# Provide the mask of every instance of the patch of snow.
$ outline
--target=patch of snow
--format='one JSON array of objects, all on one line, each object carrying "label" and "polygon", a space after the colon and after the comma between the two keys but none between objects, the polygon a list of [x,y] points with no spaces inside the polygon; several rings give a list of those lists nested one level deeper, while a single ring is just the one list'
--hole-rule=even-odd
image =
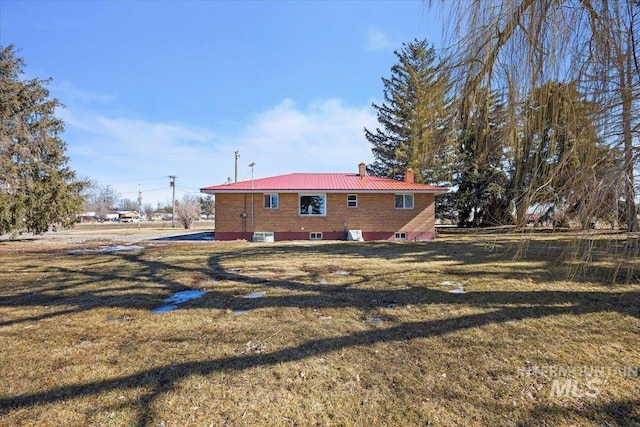
[{"label": "patch of snow", "polygon": [[251,299],[256,298],[260,298],[266,296],[266,291],[255,291],[257,292],[252,292],[242,295],[241,298]]},{"label": "patch of snow", "polygon": [[250,310],[249,309],[237,308],[239,309],[234,309],[233,312],[234,315],[241,315],[249,313]]},{"label": "patch of snow", "polygon": [[334,272],[330,273],[333,275],[350,275],[350,272],[343,270],[339,270]]},{"label": "patch of snow", "polygon": [[440,285],[447,286],[461,286],[461,284],[459,283],[447,281],[444,281],[440,283]]},{"label": "patch of snow", "polygon": [[457,294],[462,294],[466,293],[464,289],[464,287],[462,283],[456,282],[444,281],[440,283],[440,284],[444,286],[450,286],[458,288],[456,289],[452,289],[447,292]]},{"label": "patch of snow", "polygon": [[119,252],[134,251],[138,251],[144,249],[144,246],[132,245],[119,245],[117,246],[94,249],[80,249],[70,250],[66,251],[66,254],[74,255],[77,254],[107,254]]},{"label": "patch of snow", "polygon": [[157,308],[152,310],[152,313],[162,313],[174,310],[174,309],[178,308],[178,305],[186,302],[192,300],[197,299],[201,297],[206,294],[206,291],[198,290],[186,290],[184,291],[180,291],[169,297],[164,299],[163,301],[166,305]]},{"label": "patch of snow", "polygon": [[165,305],[152,310],[150,311],[155,314],[168,312],[178,308],[178,306],[173,304],[169,304],[171,305]]},{"label": "patch of snow", "polygon": [[380,324],[384,321],[382,319],[377,317],[375,317],[368,319],[369,324],[370,323],[376,324]]}]

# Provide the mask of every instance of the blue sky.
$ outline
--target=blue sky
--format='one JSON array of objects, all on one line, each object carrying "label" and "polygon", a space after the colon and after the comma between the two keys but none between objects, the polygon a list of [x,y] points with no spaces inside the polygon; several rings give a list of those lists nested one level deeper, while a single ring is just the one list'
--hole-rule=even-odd
[{"label": "blue sky", "polygon": [[437,48],[441,46],[442,18],[422,1],[74,1],[28,1],[0,0],[0,45],[15,44],[26,63],[26,77],[53,78],[49,89],[66,107],[57,113],[66,123],[65,139],[71,166],[78,175],[115,188],[122,196],[135,200],[140,187],[144,204],[171,204],[170,175],[176,175],[176,198],[196,194],[201,187],[220,184],[234,177],[234,151],[239,151],[238,180],[250,179],[252,161],[256,178],[295,172],[356,172],[358,162],[372,162],[370,145],[364,137],[364,128],[376,129],[377,123],[371,102],[382,102],[382,77],[389,77],[402,43],[425,38]]}]

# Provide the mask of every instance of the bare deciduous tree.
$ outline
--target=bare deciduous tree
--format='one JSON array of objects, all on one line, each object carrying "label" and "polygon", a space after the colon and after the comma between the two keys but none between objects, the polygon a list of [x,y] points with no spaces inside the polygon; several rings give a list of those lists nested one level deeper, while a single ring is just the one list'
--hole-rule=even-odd
[{"label": "bare deciduous tree", "polygon": [[198,219],[201,213],[201,207],[199,198],[194,196],[185,195],[181,201],[176,201],[176,218],[180,224],[184,226],[185,229],[190,229],[194,221]]}]

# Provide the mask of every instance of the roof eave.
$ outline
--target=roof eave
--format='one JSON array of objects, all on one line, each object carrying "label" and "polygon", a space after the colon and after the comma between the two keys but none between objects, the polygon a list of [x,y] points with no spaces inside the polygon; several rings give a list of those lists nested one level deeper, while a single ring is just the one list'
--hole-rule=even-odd
[{"label": "roof eave", "polygon": [[219,193],[234,194],[254,194],[270,192],[275,193],[306,193],[310,192],[329,193],[382,193],[386,194],[403,193],[446,194],[449,190],[448,188],[436,189],[402,189],[404,188],[379,190],[380,189],[321,189],[278,189],[274,188],[254,189],[217,189],[203,188],[199,191],[206,194],[215,194]]}]

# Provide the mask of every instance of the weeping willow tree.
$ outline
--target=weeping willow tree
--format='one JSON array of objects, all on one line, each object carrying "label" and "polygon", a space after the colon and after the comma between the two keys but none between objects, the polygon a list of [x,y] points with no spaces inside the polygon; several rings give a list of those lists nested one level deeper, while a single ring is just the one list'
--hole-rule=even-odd
[{"label": "weeping willow tree", "polygon": [[432,6],[443,5],[451,15],[447,21],[455,24],[448,29],[454,40],[452,79],[460,96],[459,112],[476,110],[480,92],[499,93],[504,96],[506,125],[505,144],[513,162],[512,198],[516,207],[516,220],[519,225],[526,223],[526,212],[529,205],[546,197],[568,202],[580,220],[587,223],[597,206],[617,207],[618,197],[625,202],[625,220],[628,231],[638,231],[635,201],[634,168],[636,161],[634,150],[640,124],[638,118],[638,98],[640,71],[634,31],[638,24],[640,7],[635,0],[472,0],[452,4],[448,2],[431,2]]},{"label": "weeping willow tree", "polygon": [[513,174],[510,188],[516,210],[517,224],[526,222],[527,208],[533,204],[551,206],[555,213],[564,217],[570,214],[577,218],[582,228],[590,228],[597,220],[610,219],[608,213],[602,206],[607,206],[614,210],[613,200],[618,192],[612,190],[618,188],[614,175],[609,174],[619,157],[614,156],[617,151],[607,147],[599,137],[594,123],[597,117],[597,105],[589,101],[578,91],[573,83],[549,82],[531,92],[521,108],[520,116],[522,120],[521,130],[515,145]]}]

